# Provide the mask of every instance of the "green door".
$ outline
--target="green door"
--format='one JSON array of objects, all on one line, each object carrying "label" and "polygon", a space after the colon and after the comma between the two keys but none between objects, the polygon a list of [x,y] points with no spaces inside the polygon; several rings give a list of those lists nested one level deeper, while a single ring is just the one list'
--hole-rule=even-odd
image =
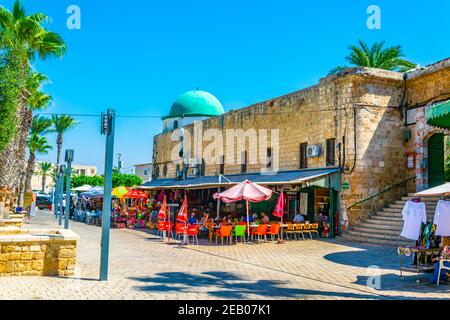
[{"label": "green door", "polygon": [[444,183],[444,135],[439,133],[433,135],[428,141],[428,182],[429,188],[435,187],[440,185]]}]

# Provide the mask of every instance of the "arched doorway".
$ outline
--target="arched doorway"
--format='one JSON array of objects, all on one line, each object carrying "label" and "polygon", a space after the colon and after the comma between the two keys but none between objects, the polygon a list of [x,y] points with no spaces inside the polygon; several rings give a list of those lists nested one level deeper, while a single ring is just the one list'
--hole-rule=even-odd
[{"label": "arched doorway", "polygon": [[427,146],[428,152],[428,184],[429,188],[431,188],[442,184],[445,182],[444,173],[444,160],[445,154],[444,139],[444,135],[441,133],[436,133],[429,138]]}]

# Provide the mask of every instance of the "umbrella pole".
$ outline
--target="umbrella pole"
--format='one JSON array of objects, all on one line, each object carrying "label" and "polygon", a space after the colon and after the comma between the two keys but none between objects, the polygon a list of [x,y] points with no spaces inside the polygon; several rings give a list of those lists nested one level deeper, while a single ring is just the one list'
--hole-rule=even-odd
[{"label": "umbrella pole", "polygon": [[250,242],[250,230],[249,213],[249,203],[247,199],[246,203],[246,207],[247,221],[247,231],[248,237],[247,241]]}]

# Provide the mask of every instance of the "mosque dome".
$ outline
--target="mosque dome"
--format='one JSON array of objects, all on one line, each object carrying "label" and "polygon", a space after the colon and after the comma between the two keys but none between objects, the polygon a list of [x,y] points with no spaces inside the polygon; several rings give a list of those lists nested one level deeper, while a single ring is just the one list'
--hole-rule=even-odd
[{"label": "mosque dome", "polygon": [[224,113],[224,109],[221,103],[215,96],[208,92],[199,90],[193,90],[185,93],[176,100],[173,104],[170,111],[169,115],[162,118],[164,120],[169,119],[191,117],[212,117],[221,115]]}]

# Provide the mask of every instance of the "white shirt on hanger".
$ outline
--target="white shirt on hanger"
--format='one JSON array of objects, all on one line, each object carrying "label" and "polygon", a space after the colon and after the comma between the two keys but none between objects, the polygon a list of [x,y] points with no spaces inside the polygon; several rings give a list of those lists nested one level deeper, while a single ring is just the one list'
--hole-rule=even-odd
[{"label": "white shirt on hanger", "polygon": [[440,200],[437,205],[435,212],[434,223],[437,227],[436,232],[436,236],[450,236],[450,201]]},{"label": "white shirt on hanger", "polygon": [[407,201],[404,208],[402,213],[404,222],[404,226],[401,235],[406,238],[413,240],[418,240],[420,236],[421,229],[423,222],[425,225],[427,221],[426,208],[425,203],[419,202]]}]

